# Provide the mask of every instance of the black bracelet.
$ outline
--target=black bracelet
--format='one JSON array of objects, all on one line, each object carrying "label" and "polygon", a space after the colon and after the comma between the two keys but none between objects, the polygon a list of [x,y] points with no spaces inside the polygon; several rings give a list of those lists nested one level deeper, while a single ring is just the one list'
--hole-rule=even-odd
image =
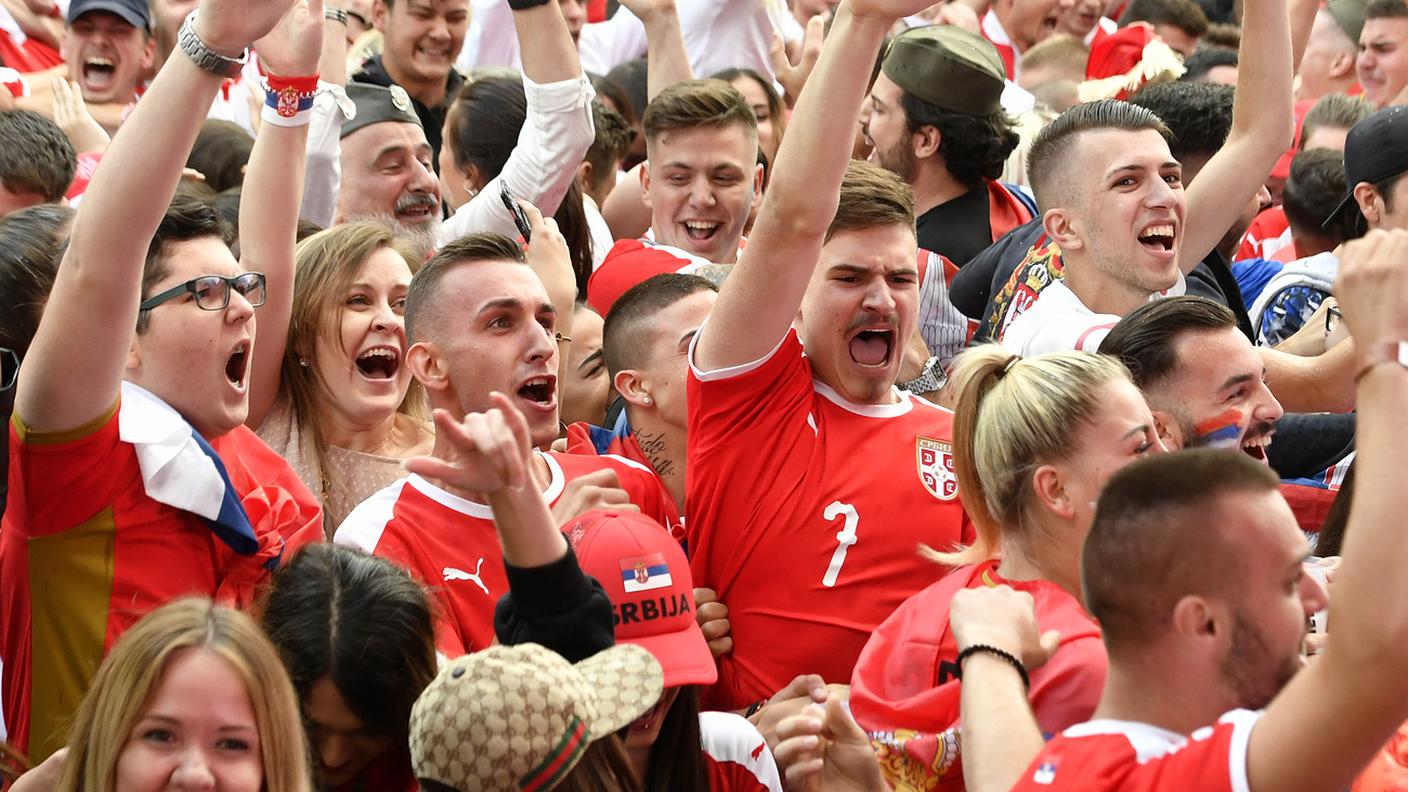
[{"label": "black bracelet", "polygon": [[746,711],[744,717],[746,718],[750,718],[765,706],[767,700],[763,699],[760,699],[749,706]]},{"label": "black bracelet", "polygon": [[962,679],[962,667],[965,660],[972,655],[978,653],[985,653],[1001,659],[1012,665],[1019,674],[1025,689],[1030,689],[1030,679],[1023,663],[1017,657],[1006,651],[994,646],[983,644],[974,644],[962,650],[957,656],[956,664],[959,668],[958,678]]},{"label": "black bracelet", "polygon": [[508,4],[511,10],[518,11],[525,10],[547,4],[550,0],[508,0]]}]

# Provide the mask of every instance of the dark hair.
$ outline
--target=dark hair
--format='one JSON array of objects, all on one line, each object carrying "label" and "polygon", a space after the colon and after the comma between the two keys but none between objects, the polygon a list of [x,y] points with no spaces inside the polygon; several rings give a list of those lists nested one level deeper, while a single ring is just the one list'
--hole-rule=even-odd
[{"label": "dark hair", "polygon": [[1171,133],[1170,150],[1175,158],[1182,161],[1192,158],[1206,158],[1220,150],[1231,130],[1235,89],[1230,86],[1201,82],[1174,82],[1149,85],[1131,97],[1131,102],[1152,112],[1165,124]]},{"label": "dark hair", "polygon": [[[171,274],[167,260],[172,244],[207,237],[216,237],[228,246],[233,240],[232,228],[220,219],[212,202],[195,197],[178,189],[149,244],[144,264],[141,288],[141,299],[149,298],[156,285]],[[138,334],[146,331],[150,320],[147,312],[139,312],[136,326]]]},{"label": "dark hair", "polygon": [[1164,24],[1176,27],[1194,38],[1198,38],[1208,31],[1209,21],[1201,6],[1191,0],[1131,0],[1117,22],[1121,28],[1135,22],[1146,22],[1152,25]]},{"label": "dark hair", "polygon": [[1185,73],[1179,78],[1179,82],[1202,82],[1208,73],[1214,68],[1221,66],[1238,67],[1239,56],[1237,51],[1227,47],[1217,46],[1202,46],[1185,61]]},{"label": "dark hair", "polygon": [[1020,142],[1020,137],[1014,130],[1011,120],[1003,110],[985,117],[944,110],[904,90],[900,101],[906,117],[906,129],[913,134],[925,126],[934,126],[940,134],[939,154],[950,174],[965,187],[976,187],[984,181],[1000,179],[1007,158]]},{"label": "dark hair", "polygon": [[644,324],[675,303],[697,292],[718,290],[710,281],[695,275],[672,273],[666,273],[653,276],[632,287],[613,303],[604,320],[602,343],[603,358],[612,382],[618,372],[640,366],[649,338],[642,332]]},{"label": "dark hair", "polygon": [[598,100],[593,100],[592,108],[595,131],[595,138],[583,159],[592,166],[591,180],[594,186],[602,184],[608,177],[614,181],[621,162],[630,146],[634,134],[627,120],[622,115],[607,107]]},{"label": "dark hair", "polygon": [[228,121],[208,119],[202,126],[186,164],[205,176],[205,183],[218,193],[240,185],[245,181],[243,169],[249,161],[255,140],[243,127]]},{"label": "dark hair", "polygon": [[351,547],[330,543],[316,543],[303,546],[275,575],[256,606],[258,620],[280,655],[301,702],[320,678],[328,677],[353,713],[373,732],[397,738],[402,750],[408,750],[409,719],[413,703],[437,673],[433,612],[429,595],[407,572],[386,560]]},{"label": "dark hair", "polygon": [[1181,337],[1188,332],[1206,332],[1237,327],[1235,316],[1226,306],[1205,298],[1193,296],[1179,296],[1148,302],[1125,315],[1111,330],[1101,342],[1098,351],[1119,358],[1130,372],[1136,386],[1147,392],[1172,374],[1180,364],[1176,347]]},{"label": "dark hair", "polygon": [[[1241,37],[1241,28],[1238,24],[1228,21],[1215,21],[1210,23],[1207,30],[1200,38],[1200,46],[1219,47],[1236,50],[1240,47]],[[1207,10],[1207,2],[1200,2],[1200,6]],[[1232,4],[1228,4],[1229,10]]]},{"label": "dark hair", "polygon": [[701,746],[700,713],[697,689],[694,685],[682,686],[665,716],[657,737],[650,750],[648,768],[641,786],[644,792],[709,792],[710,784]]},{"label": "dark hair", "polygon": [[75,211],[60,204],[40,204],[0,217],[0,345],[24,356],[38,327],[42,312],[51,291],[68,238],[68,231]]},{"label": "dark hair", "polygon": [[680,81],[663,90],[651,100],[644,113],[642,123],[648,146],[651,139],[670,131],[703,127],[721,128],[736,125],[742,126],[747,134],[756,139],[757,122],[751,108],[740,92],[729,83],[715,79]]},{"label": "dark hair", "polygon": [[1115,473],[1102,490],[1090,532],[1083,547],[1081,570],[1085,604],[1089,613],[1098,621],[1109,649],[1142,644],[1157,636],[1179,599],[1190,594],[1217,594],[1237,585],[1237,554],[1228,545],[1236,530],[1215,517],[1218,500],[1225,496],[1279,491],[1280,481],[1270,467],[1234,450],[1196,449],[1141,458]]},{"label": "dark hair", "polygon": [[[491,76],[467,83],[448,111],[446,144],[450,145],[456,167],[461,169],[474,166],[485,183],[500,175],[514,149],[527,118],[527,102],[522,78],[514,76]],[[591,274],[593,258],[591,235],[583,205],[582,193],[574,178],[553,216],[566,241],[581,292],[585,290],[585,280]]]},{"label": "dark hair", "polygon": [[1371,0],[1365,10],[1365,19],[1388,18],[1399,18],[1408,17],[1408,4],[1401,0]]},{"label": "dark hair", "polygon": [[1300,144],[1303,148],[1305,141],[1321,128],[1326,127],[1349,129],[1376,111],[1376,105],[1361,96],[1352,97],[1342,93],[1333,93],[1321,97],[1306,114],[1302,122]]},{"label": "dark hair", "polygon": [[504,235],[492,232],[478,232],[463,236],[439,248],[434,256],[415,273],[408,288],[404,313],[407,338],[413,344],[421,339],[422,331],[436,313],[435,305],[439,292],[439,286],[446,272],[460,264],[484,261],[509,261],[521,263],[525,260],[522,251],[516,242]]},{"label": "dark hair", "polygon": [[753,69],[736,67],[722,70],[712,75],[714,79],[722,80],[731,84],[739,80],[749,80],[758,86],[765,94],[776,144],[780,146],[781,140],[784,135],[788,118],[786,105],[774,82]]},{"label": "dark hair", "polygon": [[1283,193],[1283,210],[1293,232],[1323,239],[1335,245],[1350,237],[1351,230],[1344,221],[1348,213],[1339,213],[1330,225],[1322,228],[1322,223],[1335,211],[1346,192],[1343,153],[1330,149],[1310,149],[1298,153],[1293,159]]},{"label": "dark hair", "polygon": [[52,121],[36,112],[15,109],[11,110],[0,110],[0,139],[5,142],[0,147],[0,183],[11,192],[36,193],[46,202],[56,202],[63,198],[73,179],[77,163],[75,150],[64,132]]},{"label": "dark hair", "polygon": [[1078,167],[1081,163],[1071,163],[1070,153],[1075,140],[1083,132],[1110,129],[1133,131],[1154,130],[1168,140],[1171,133],[1157,115],[1145,108],[1126,102],[1115,100],[1100,100],[1074,105],[1040,130],[1028,152],[1028,178],[1037,202],[1042,209],[1050,208],[1051,202],[1070,181],[1072,164]]},{"label": "dark hair", "polygon": [[903,225],[915,231],[915,219],[912,188],[894,172],[874,164],[852,159],[848,163],[840,188],[838,208],[824,238],[828,241],[838,232],[890,225]]},{"label": "dark hair", "polygon": [[647,59],[643,57],[618,64],[605,75],[604,80],[618,88],[620,93],[625,99],[635,119],[642,119],[650,100],[648,90],[648,72]]}]

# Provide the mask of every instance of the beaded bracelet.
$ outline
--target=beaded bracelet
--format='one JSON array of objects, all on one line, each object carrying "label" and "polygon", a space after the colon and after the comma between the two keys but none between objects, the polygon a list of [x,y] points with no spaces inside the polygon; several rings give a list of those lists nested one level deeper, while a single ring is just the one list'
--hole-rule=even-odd
[{"label": "beaded bracelet", "polygon": [[959,668],[958,678],[962,679],[962,667],[965,660],[972,655],[978,653],[985,653],[1001,659],[1012,665],[1017,671],[1021,678],[1026,689],[1030,689],[1030,678],[1024,665],[1017,657],[1006,651],[994,646],[983,644],[974,644],[960,651],[956,660],[956,664]]}]

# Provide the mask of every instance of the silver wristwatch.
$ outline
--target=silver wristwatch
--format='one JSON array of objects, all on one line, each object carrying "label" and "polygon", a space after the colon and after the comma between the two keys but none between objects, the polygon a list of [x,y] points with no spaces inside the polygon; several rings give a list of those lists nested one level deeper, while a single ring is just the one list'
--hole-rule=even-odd
[{"label": "silver wristwatch", "polygon": [[194,31],[193,24],[197,11],[193,11],[186,18],[178,31],[178,47],[186,55],[201,69],[224,78],[234,78],[240,75],[247,61],[248,55],[246,50],[239,59],[228,58],[208,48]]},{"label": "silver wristwatch", "polygon": [[920,376],[908,381],[896,384],[898,388],[907,392],[918,395],[930,393],[940,390],[947,382],[947,374],[941,365],[938,356],[928,358]]}]

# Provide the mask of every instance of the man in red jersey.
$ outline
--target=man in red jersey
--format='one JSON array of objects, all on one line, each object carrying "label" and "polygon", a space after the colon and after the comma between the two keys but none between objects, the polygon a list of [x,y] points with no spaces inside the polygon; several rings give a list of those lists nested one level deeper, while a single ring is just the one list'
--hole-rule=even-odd
[{"label": "man in red jersey", "polygon": [[[1278,484],[1263,466],[1234,452],[1202,449],[1138,462],[1111,478],[1083,552],[1082,575],[1088,609],[1100,621],[1111,665],[1096,719],[1069,729],[1044,747],[1011,662],[989,648],[976,649],[963,666],[966,769],[981,772],[984,787],[1016,790],[1236,790],[1240,792],[1344,790],[1408,715],[1408,579],[1401,572],[1408,560],[1401,519],[1401,447],[1408,441],[1401,415],[1408,408],[1408,233],[1377,231],[1345,246],[1336,291],[1360,350],[1357,354],[1358,414],[1358,478],[1343,557],[1335,582],[1327,647],[1312,663],[1303,662],[1306,618],[1327,604],[1324,591],[1301,564],[1308,550]],[[1036,641],[1030,625],[1024,631],[993,615],[991,607],[967,620],[959,642],[967,647],[983,646],[1020,656]]]},{"label": "man in red jersey", "polygon": [[[551,299],[542,279],[525,262],[517,244],[501,234],[471,234],[444,246],[413,278],[406,300],[407,363],[437,409],[437,428],[492,408],[491,394],[505,393],[526,418],[534,447],[546,447],[557,437],[558,300],[571,306],[573,294]],[[335,534],[336,542],[357,546],[400,563],[433,589],[442,607],[436,642],[443,653],[452,657],[488,646],[493,639],[493,607],[508,586],[491,510],[482,495],[413,474],[374,494],[347,517]],[[651,469],[621,457],[545,453],[535,455],[532,470],[535,481],[561,520],[591,508],[639,510],[670,527],[678,523],[678,515]],[[454,449],[438,431],[433,456],[453,459]],[[548,233],[534,210],[534,245],[548,244]],[[588,488],[569,486],[574,480],[589,482]]]},{"label": "man in red jersey", "polygon": [[908,596],[937,579],[944,571],[916,554],[919,543],[946,549],[963,538],[963,518],[950,456],[951,413],[894,388],[905,346],[915,330],[918,296],[917,248],[911,191],[897,176],[876,166],[850,161],[850,141],[833,130],[857,116],[880,44],[895,19],[925,7],[921,0],[861,0],[843,4],[778,155],[776,174],[751,239],[690,349],[686,527],[696,585],[714,589],[729,611],[734,650],[720,659],[720,678],[709,703],[735,709],[767,697],[801,672],[818,673],[825,681],[845,683],[870,631]]},{"label": "man in red jersey", "polygon": [[[226,229],[209,203],[174,195],[183,167],[223,77],[254,40],[261,39],[261,62],[274,75],[293,76],[316,72],[323,25],[322,4],[256,3],[208,0],[186,26],[181,53],[167,61],[145,98],[113,140],[92,180],[19,377],[10,431],[9,498],[0,531],[0,636],[4,713],[10,741],[37,761],[63,745],[69,723],[106,651],[143,614],[178,596],[199,595],[245,604],[287,550],[320,536],[321,509],[290,467],[245,427],[258,306],[265,300],[265,275],[247,270],[262,242],[247,234],[244,267],[226,247]],[[244,206],[251,226],[298,200],[307,127],[266,124],[251,156]],[[278,34],[263,38],[283,16]]]}]

